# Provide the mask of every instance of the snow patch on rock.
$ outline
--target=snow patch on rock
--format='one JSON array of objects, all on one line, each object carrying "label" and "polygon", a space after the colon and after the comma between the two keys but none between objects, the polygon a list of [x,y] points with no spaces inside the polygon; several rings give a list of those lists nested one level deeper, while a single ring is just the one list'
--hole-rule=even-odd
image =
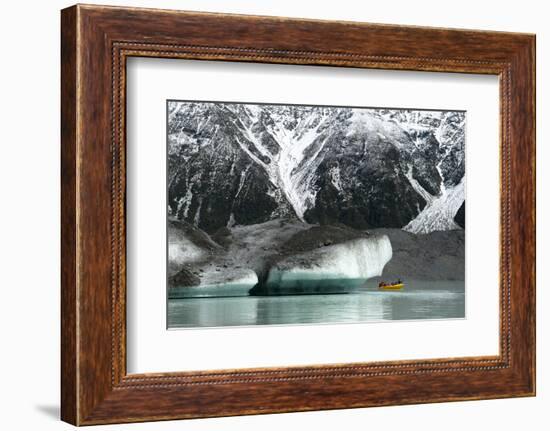
[{"label": "snow patch on rock", "polygon": [[402,230],[417,234],[424,234],[436,231],[456,230],[461,228],[454,220],[455,215],[464,201],[465,177],[463,177],[459,184],[452,187],[444,188],[440,195],[431,199],[417,217],[406,225]]}]

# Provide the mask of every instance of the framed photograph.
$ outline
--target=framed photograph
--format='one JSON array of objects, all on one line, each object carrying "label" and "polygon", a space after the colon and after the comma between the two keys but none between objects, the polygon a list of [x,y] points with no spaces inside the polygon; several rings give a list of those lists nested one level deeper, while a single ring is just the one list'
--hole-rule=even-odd
[{"label": "framed photograph", "polygon": [[167,100],[168,315],[167,328],[362,322],[366,321],[465,318],[465,162],[466,112],[407,109]]},{"label": "framed photograph", "polygon": [[62,10],[62,113],[62,420],[82,425],[528,396],[535,395],[535,36],[528,34],[430,28],[81,5]]}]

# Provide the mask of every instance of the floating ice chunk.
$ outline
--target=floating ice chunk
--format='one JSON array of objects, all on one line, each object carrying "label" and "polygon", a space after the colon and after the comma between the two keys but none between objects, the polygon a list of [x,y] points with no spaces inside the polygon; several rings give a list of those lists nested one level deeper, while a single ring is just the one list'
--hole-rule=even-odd
[{"label": "floating ice chunk", "polygon": [[392,249],[390,241],[387,235],[374,235],[367,238],[361,238],[334,245],[324,247],[283,259],[270,268],[264,290],[266,294],[301,294],[324,293],[345,293],[355,290],[363,285],[367,279],[381,275],[385,265],[392,257]]},{"label": "floating ice chunk", "polygon": [[247,296],[251,288],[255,286],[258,282],[258,278],[255,272],[249,269],[226,269],[217,271],[213,268],[200,277],[200,284],[195,286],[170,286],[169,293],[169,298],[204,297],[216,297]]}]

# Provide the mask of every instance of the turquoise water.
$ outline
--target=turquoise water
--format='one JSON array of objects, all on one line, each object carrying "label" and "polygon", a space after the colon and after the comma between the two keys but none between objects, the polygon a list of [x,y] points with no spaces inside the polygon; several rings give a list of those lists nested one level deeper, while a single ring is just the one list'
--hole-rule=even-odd
[{"label": "turquoise water", "polygon": [[465,294],[463,281],[407,281],[405,289],[401,291],[380,291],[374,286],[366,287],[358,293],[323,295],[266,296],[170,299],[168,303],[168,328],[175,328],[271,325],[335,323],[356,323],[374,321],[465,318]]}]

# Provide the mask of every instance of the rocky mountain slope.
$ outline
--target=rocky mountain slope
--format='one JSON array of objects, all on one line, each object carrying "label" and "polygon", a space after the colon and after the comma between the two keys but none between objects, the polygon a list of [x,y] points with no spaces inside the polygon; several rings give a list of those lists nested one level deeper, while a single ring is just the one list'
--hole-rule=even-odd
[{"label": "rocky mountain slope", "polygon": [[402,228],[414,233],[425,233],[437,230],[459,229],[464,223],[455,217],[464,203],[464,148],[465,112],[458,112],[369,109],[288,105],[258,105],[227,103],[172,102],[168,106],[168,200],[170,217],[192,223],[211,235],[221,228],[262,223],[286,216],[312,224],[342,224],[358,229],[385,227]]}]

